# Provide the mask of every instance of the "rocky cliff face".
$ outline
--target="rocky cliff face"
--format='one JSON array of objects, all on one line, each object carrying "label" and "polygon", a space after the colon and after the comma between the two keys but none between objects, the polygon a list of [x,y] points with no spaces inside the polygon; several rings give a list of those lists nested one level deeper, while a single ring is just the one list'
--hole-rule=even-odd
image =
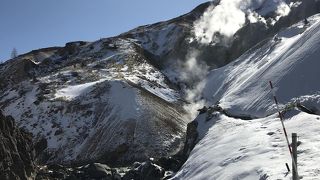
[{"label": "rocky cliff face", "polygon": [[32,139],[32,135],[16,127],[16,125],[13,118],[9,116],[4,116],[1,112],[0,114],[0,173],[0,179],[6,180],[19,179],[24,180],[33,178],[35,174],[34,154],[33,147]]}]

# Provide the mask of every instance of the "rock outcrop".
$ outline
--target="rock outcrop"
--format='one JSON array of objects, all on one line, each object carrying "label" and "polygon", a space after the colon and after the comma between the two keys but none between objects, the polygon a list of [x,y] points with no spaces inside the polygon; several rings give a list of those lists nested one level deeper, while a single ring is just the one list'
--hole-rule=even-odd
[{"label": "rock outcrop", "polygon": [[32,135],[16,127],[14,120],[11,116],[5,117],[0,111],[0,180],[8,180],[19,179],[24,180],[31,179],[34,175],[35,169],[34,158],[34,154],[32,142]]},{"label": "rock outcrop", "polygon": [[86,165],[78,167],[66,167],[62,165],[54,164],[55,165],[50,165],[40,166],[38,170],[39,171],[35,179],[37,180],[48,179],[69,179],[69,180],[73,179],[75,180],[79,179],[106,180],[120,180],[121,176],[115,168],[111,168],[108,166],[104,164],[98,163],[91,163]]}]

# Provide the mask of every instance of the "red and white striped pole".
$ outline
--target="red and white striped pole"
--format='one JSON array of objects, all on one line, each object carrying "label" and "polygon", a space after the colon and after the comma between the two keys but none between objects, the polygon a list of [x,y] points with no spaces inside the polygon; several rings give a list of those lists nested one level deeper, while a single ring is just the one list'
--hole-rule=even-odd
[{"label": "red and white striped pole", "polygon": [[[294,167],[292,167],[296,170],[297,170],[297,165],[296,164],[293,157],[292,149],[291,149],[289,141],[286,130],[283,120],[284,120],[283,116],[279,107],[278,101],[276,97],[275,92],[273,85],[271,81],[269,81],[269,82],[273,96],[279,116],[285,136],[287,144],[290,154],[293,164]],[[296,173],[299,173],[297,171],[296,171]],[[297,177],[299,177],[298,174],[297,175]]]}]

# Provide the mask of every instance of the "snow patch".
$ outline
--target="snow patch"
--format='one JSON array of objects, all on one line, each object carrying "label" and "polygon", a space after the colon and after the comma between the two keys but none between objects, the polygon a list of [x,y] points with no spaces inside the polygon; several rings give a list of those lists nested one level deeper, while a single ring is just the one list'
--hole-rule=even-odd
[{"label": "snow patch", "polygon": [[56,97],[54,99],[58,98],[62,98],[68,100],[72,100],[78,97],[79,96],[84,94],[90,91],[95,84],[105,81],[105,79],[101,79],[101,80],[93,82],[76,85],[70,86],[68,86],[57,91],[54,96]]}]

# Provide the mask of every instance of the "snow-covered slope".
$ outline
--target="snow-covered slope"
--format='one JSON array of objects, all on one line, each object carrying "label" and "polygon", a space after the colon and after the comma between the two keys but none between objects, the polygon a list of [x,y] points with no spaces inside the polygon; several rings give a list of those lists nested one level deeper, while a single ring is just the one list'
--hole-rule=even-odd
[{"label": "snow-covered slope", "polygon": [[[225,113],[209,111],[198,116],[195,120],[198,125],[199,141],[191,153],[186,163],[173,179],[291,179],[291,174],[287,172],[285,163],[291,164],[290,156],[286,144],[280,121],[277,115],[269,85],[270,79],[276,88],[275,94],[282,105],[286,105],[285,123],[288,133],[297,132],[300,138],[301,144],[298,148],[298,163],[299,175],[306,179],[318,179],[320,175],[320,169],[316,162],[320,161],[318,154],[320,147],[318,142],[320,123],[320,116],[305,113],[293,108],[295,102],[304,105],[315,113],[319,115],[320,103],[319,92],[320,86],[318,82],[320,75],[319,67],[320,45],[320,14],[308,18],[309,24],[300,22],[280,32],[276,36],[261,43],[245,53],[235,61],[224,67],[211,71],[205,80],[206,84],[203,93],[204,98],[214,104],[218,104],[223,108]],[[253,120],[244,120],[233,117],[251,116]]]},{"label": "snow-covered slope", "polygon": [[[279,118],[275,115],[264,118],[247,121],[239,119],[232,118],[216,113],[214,118],[206,119],[206,114],[199,116],[197,120],[202,122],[206,125],[213,124],[206,133],[204,138],[198,143],[192,152],[186,163],[173,179],[207,180],[212,179],[233,179],[259,180],[287,179],[291,179],[291,173],[287,171],[285,163],[291,164],[291,158],[284,137]],[[320,137],[319,131],[320,121],[320,116],[312,115],[297,111],[295,111],[285,118],[288,118],[285,122],[288,133],[297,132],[299,136],[299,140],[301,144],[298,148],[298,165],[299,175],[306,179],[310,179],[317,180],[320,176],[320,168],[318,164],[320,159],[318,155],[320,148],[318,141]]]},{"label": "snow-covered slope", "polygon": [[[281,103],[286,104],[296,98],[302,97],[305,102],[308,95],[312,101],[312,97],[318,97],[320,85],[317,81],[320,76],[319,66],[320,62],[318,58],[320,55],[320,42],[319,38],[320,32],[319,14],[315,16],[309,19],[310,24],[306,25],[302,22],[294,25],[279,33],[267,42],[263,42],[248,51],[235,61],[222,68],[211,71],[206,80],[208,83],[204,90],[204,97],[214,103],[218,102],[223,108],[227,109],[234,114],[241,114],[256,117],[262,117],[274,112],[273,102],[270,93],[269,81],[272,81],[277,88],[276,93]],[[320,109],[319,104],[309,108]]]},{"label": "snow-covered slope", "polygon": [[[115,38],[109,38],[90,43],[85,42],[81,43],[77,42],[68,44],[63,48],[55,48],[49,50],[40,50],[21,56],[2,65],[0,73],[1,77],[1,88],[0,106],[6,115],[12,115],[17,121],[18,125],[33,133],[36,141],[44,137],[48,142],[46,150],[47,158],[43,161],[56,162],[80,162],[96,160],[121,164],[137,160],[143,160],[149,157],[167,156],[178,150],[182,141],[187,121],[183,117],[185,113],[181,106],[181,95],[177,88],[167,80],[165,75],[151,63],[149,58],[145,56],[143,49],[129,39]],[[46,54],[45,59],[37,54]]]}]

